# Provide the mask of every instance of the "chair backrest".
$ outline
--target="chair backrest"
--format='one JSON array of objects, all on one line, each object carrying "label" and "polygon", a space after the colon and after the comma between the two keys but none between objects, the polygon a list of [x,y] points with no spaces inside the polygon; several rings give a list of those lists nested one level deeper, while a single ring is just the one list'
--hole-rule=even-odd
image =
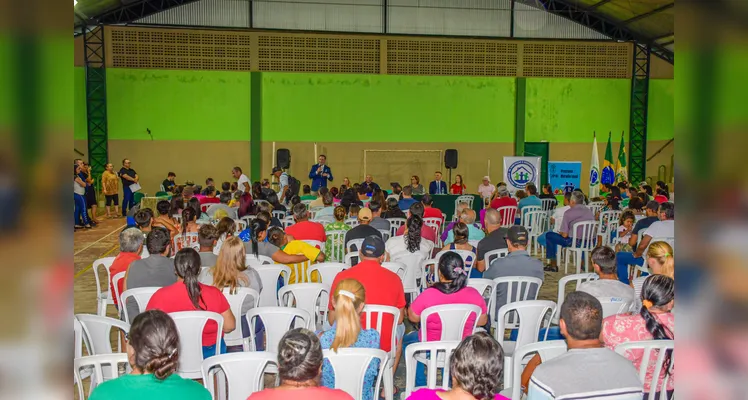
[{"label": "chair backrest", "polygon": [[496,319],[497,323],[495,333],[495,338],[504,348],[504,335],[506,327],[505,317],[511,312],[518,313],[519,325],[514,348],[517,349],[523,346],[537,341],[541,328],[550,326],[550,319],[556,308],[556,304],[552,301],[536,300],[529,300],[527,301],[519,301],[510,303],[503,306],[498,310]]},{"label": "chair backrest", "polygon": [[388,219],[386,220],[390,222],[390,237],[392,237],[396,236],[396,233],[398,229],[402,226],[406,224],[407,220],[404,218],[386,218]]},{"label": "chair backrest", "polygon": [[441,228],[443,224],[443,218],[441,217],[426,217],[428,218],[423,218],[423,225],[433,228],[437,235],[437,239],[438,241],[438,237],[441,233]]},{"label": "chair backrest", "polygon": [[[652,400],[656,399],[657,393],[666,393],[667,388],[672,374],[666,374],[665,365],[667,354],[671,353],[670,367],[671,371],[674,365],[674,357],[671,355],[674,350],[674,340],[647,340],[643,341],[638,341],[622,343],[616,346],[615,351],[626,358],[628,352],[642,352],[642,357],[639,369],[639,378],[645,385],[649,384],[650,388],[649,395],[644,397],[648,400]],[[647,379],[647,371],[653,366],[649,381]]]},{"label": "chair backrest", "polygon": [[279,304],[286,307],[293,307],[302,309],[308,312],[312,317],[312,327],[321,326],[327,318],[327,304],[330,293],[330,286],[322,283],[297,283],[282,287],[278,292]]},{"label": "chair backrest", "polygon": [[285,229],[295,224],[295,220],[292,215],[288,215],[290,216],[286,216],[281,219],[281,224],[282,224],[284,229]]},{"label": "chair backrest", "polygon": [[487,305],[488,310],[494,309],[494,303],[496,299],[496,284],[493,280],[489,279],[475,278],[468,278],[467,286],[475,288],[483,297]]},{"label": "chair backrest", "polygon": [[112,295],[113,295],[116,300],[119,305],[120,310],[121,310],[123,306],[122,307],[121,298],[120,300],[121,295],[119,291],[119,282],[123,279],[125,278],[127,271],[123,271],[116,274],[112,277],[112,284],[114,292]]},{"label": "chair backrest", "polygon": [[[76,384],[78,388],[79,398],[81,400],[85,399],[83,380],[88,371],[93,370],[91,375],[90,390],[92,390],[99,384],[103,382],[105,376],[112,377],[108,371],[105,375],[104,370],[119,372],[119,364],[126,364],[125,371],[129,366],[128,357],[126,353],[115,353],[111,354],[104,354],[81,357],[74,359],[74,376]],[[110,366],[107,368],[104,366]]]},{"label": "chair backrest", "polygon": [[359,225],[359,222],[357,218],[356,217],[353,217],[346,219],[345,224],[351,227],[351,228],[355,227]]},{"label": "chair backrest", "polygon": [[390,237],[390,230],[382,229],[378,229],[378,230],[380,233],[384,242],[386,242]]},{"label": "chair backrest", "polygon": [[[106,257],[95,260],[93,264],[92,269],[94,273],[96,281],[96,287],[97,299],[101,298],[103,293],[109,293],[108,286],[107,286],[111,280],[110,272],[110,268],[116,257]],[[107,280],[104,283],[105,290],[102,290],[102,283],[99,276],[99,268],[103,267],[106,271]]]},{"label": "chair backrest", "polygon": [[241,232],[247,228],[248,224],[248,223],[245,219],[241,218],[243,219],[234,219],[236,229],[236,233],[237,233]]},{"label": "chair backrest", "polygon": [[[579,274],[574,274],[565,276],[560,279],[558,284],[557,308],[559,311],[564,301],[566,289],[567,284],[574,282],[574,289],[571,291],[576,291],[579,285],[582,283],[590,281],[598,280],[599,276],[595,273],[583,273]],[[558,313],[554,313],[554,322],[557,323],[559,318]]]},{"label": "chair backrest", "polygon": [[202,341],[203,331],[208,321],[215,321],[217,325],[215,353],[216,355],[220,354],[221,346],[219,345],[223,334],[223,317],[218,313],[206,311],[184,311],[168,313],[175,323],[180,337],[179,362],[177,373],[181,376],[188,379],[198,379],[202,377],[201,367],[203,359],[203,345]]},{"label": "chair backrest", "polygon": [[424,276],[422,267],[423,263],[426,259],[426,255],[419,251],[414,253],[407,253],[403,255],[399,255],[397,258],[392,260],[393,261],[399,262],[406,266],[402,280],[405,292],[420,293],[420,286],[418,282],[419,278],[422,282]]},{"label": "chair backrest", "polygon": [[476,259],[476,254],[471,251],[467,250],[453,249],[455,250],[442,250],[437,253],[434,258],[438,262],[444,254],[449,252],[453,252],[459,255],[462,259],[465,265],[466,266],[470,265],[468,268],[468,276],[470,275],[470,271]]},{"label": "chair backrest", "polygon": [[536,236],[546,231],[546,227],[548,218],[547,212],[541,210],[537,210],[525,212],[524,213],[525,209],[532,207],[538,207],[536,206],[528,206],[523,209],[522,224],[528,231],[531,235]]},{"label": "chair backrest", "polygon": [[328,215],[315,215],[315,217],[310,221],[317,223],[318,223],[324,226],[328,224],[332,223],[335,221],[334,216]]},{"label": "chair backrest", "polygon": [[189,233],[183,234],[181,233],[174,236],[172,245],[175,253],[185,247],[190,247],[196,250],[199,250],[198,233]]},{"label": "chair backrest", "polygon": [[278,299],[277,295],[278,281],[279,277],[283,278],[285,282],[288,282],[290,275],[290,267],[280,264],[275,264],[271,265],[264,265],[256,267],[252,267],[258,272],[262,282],[262,289],[260,295],[259,307],[274,307],[278,305]]},{"label": "chair backrest", "polygon": [[361,329],[374,329],[378,331],[380,335],[380,338],[383,337],[384,328],[383,324],[384,320],[383,316],[387,314],[392,316],[391,333],[391,346],[390,357],[395,357],[396,353],[396,338],[397,320],[399,322],[400,310],[395,307],[380,305],[373,305],[365,304],[362,314],[364,317],[364,323]]},{"label": "chair backrest", "polygon": [[282,221],[283,220],[286,218],[286,211],[280,210],[274,210],[270,213],[272,213],[272,217],[274,217]]},{"label": "chair backrest", "polygon": [[613,315],[625,313],[630,311],[631,307],[634,303],[634,299],[626,299],[618,297],[598,297],[603,309],[603,318]]},{"label": "chair backrest", "polygon": [[259,318],[263,323],[266,337],[265,344],[265,351],[272,353],[277,353],[279,341],[286,332],[292,329],[302,327],[302,328],[313,329],[311,323],[312,317],[308,312],[301,308],[281,307],[258,307],[248,311],[246,315],[250,330],[250,344],[251,350],[255,351],[255,336],[257,319]]},{"label": "chair backrest", "polygon": [[124,318],[126,323],[130,324],[135,316],[130,317],[128,314],[127,302],[129,298],[133,298],[137,304],[139,312],[143,312],[146,308],[150,299],[155,292],[162,288],[160,287],[142,287],[138,288],[130,289],[124,291],[121,295],[121,300],[120,304],[122,304],[121,309],[124,313]]},{"label": "chair backrest", "polygon": [[490,264],[494,259],[506,257],[509,253],[508,249],[506,248],[502,249],[492,250],[485,253],[484,258],[486,270],[489,268]]},{"label": "chair backrest", "polygon": [[261,204],[265,204],[269,206],[270,204],[267,200],[257,199],[253,199],[253,202],[257,205]]},{"label": "chair backrest", "polygon": [[551,211],[554,209],[554,205],[558,204],[556,199],[546,198],[542,199],[541,198],[542,206],[542,210],[548,212],[546,211]]},{"label": "chair backrest", "polygon": [[[343,390],[355,399],[371,398],[375,399],[379,399],[379,387],[382,379],[385,366],[389,355],[381,349],[359,348],[340,348],[336,351],[332,350],[323,350],[323,357],[329,361],[335,376],[335,389]],[[365,384],[365,378],[369,365],[376,360],[379,360],[377,379],[372,387]],[[373,397],[364,396],[364,393],[373,392]]]},{"label": "chair backrest", "polygon": [[[113,354],[111,332],[113,327],[118,329],[125,333],[129,333],[130,325],[120,320],[99,315],[85,314],[76,314],[75,317],[82,327],[83,339],[90,355],[109,354]],[[117,353],[122,352],[122,344],[120,340],[120,335],[116,333]]]},{"label": "chair backrest", "polygon": [[466,204],[469,209],[472,209],[474,200],[476,198],[472,195],[461,195],[456,198],[455,203],[455,210],[457,209],[459,204],[463,203]]},{"label": "chair backrest", "polygon": [[254,254],[250,253],[245,255],[245,260],[246,264],[254,268],[261,266],[275,264],[271,257],[259,254],[256,257]]},{"label": "chair backrest", "polygon": [[418,357],[422,359],[430,355],[426,360],[427,380],[427,388],[432,389],[437,389],[437,366],[443,360],[443,368],[441,389],[448,390],[451,383],[450,370],[450,359],[456,347],[460,344],[461,340],[453,341],[438,341],[414,343],[409,345],[404,349],[405,353],[406,373],[406,383],[405,394],[400,398],[408,398],[415,387],[416,364],[420,361],[415,358]]},{"label": "chair backrest", "polygon": [[599,219],[599,230],[608,222],[613,220],[618,221],[622,215],[622,211],[616,210],[609,210],[600,212]]},{"label": "chair backrest", "polygon": [[173,214],[172,217],[175,221],[180,224],[182,223],[182,219],[181,214],[176,213],[178,214]]},{"label": "chair backrest", "polygon": [[[620,219],[610,219],[605,225],[605,229],[601,229],[602,226],[598,228],[600,232],[606,231],[606,234],[602,235],[602,245],[607,246],[611,245],[613,239],[618,237],[617,232],[620,225]],[[613,234],[613,238],[611,236]],[[602,218],[601,223],[602,225]]]},{"label": "chair backrest", "polygon": [[[440,340],[462,340],[465,328],[468,324],[468,320],[471,315],[475,315],[470,332],[474,331],[481,313],[481,307],[471,304],[449,304],[429,307],[424,310],[421,315],[421,320],[426,324],[430,316],[438,317],[441,321],[442,330]],[[420,329],[421,342],[427,342],[427,329]]]},{"label": "chair backrest", "polygon": [[501,219],[501,227],[509,227],[514,225],[515,220],[518,209],[516,206],[504,206],[498,208],[497,211],[499,212]]},{"label": "chair backrest", "polygon": [[594,215],[598,213],[604,205],[605,204],[601,201],[596,201],[598,202],[591,202],[586,206],[592,211],[593,215]]},{"label": "chair backrest", "polygon": [[332,230],[326,232],[328,241],[330,243],[330,247],[328,250],[329,254],[326,253],[326,259],[330,261],[337,262],[344,262],[345,246],[345,235],[347,231],[343,230]]},{"label": "chair backrest", "polygon": [[512,374],[511,394],[510,399],[521,399],[521,376],[529,356],[533,354],[538,354],[544,363],[567,352],[567,345],[565,340],[554,340],[552,341],[546,341],[531,343],[515,349],[512,358]]},{"label": "chair backrest", "polygon": [[404,277],[406,268],[407,268],[405,264],[401,262],[397,261],[391,261],[389,262],[385,262],[381,264],[382,266],[383,267],[398,275],[402,281]]},{"label": "chair backrest", "polygon": [[597,221],[581,221],[573,224],[571,233],[572,239],[571,248],[590,250],[595,247],[597,240]]},{"label": "chair backrest", "polygon": [[240,352],[214,356],[204,360],[201,367],[203,384],[210,393],[213,399],[219,399],[215,376],[219,371],[223,372],[227,383],[228,393],[226,400],[244,400],[254,393],[260,391],[264,388],[263,378],[266,368],[271,364],[277,367],[276,354],[267,352]]},{"label": "chair backrest", "polygon": [[307,281],[312,283],[312,273],[316,271],[319,275],[321,279],[321,283],[331,286],[337,274],[346,269],[350,267],[347,264],[338,262],[325,262],[312,265],[307,269]]},{"label": "chair backrest", "polygon": [[301,240],[304,242],[310,245],[311,246],[324,251],[325,247],[325,242],[314,240]]},{"label": "chair backrest", "polygon": [[364,239],[352,239],[347,242],[345,246],[347,251],[347,253],[353,252],[358,253],[360,250],[362,246]]},{"label": "chair backrest", "polygon": [[360,256],[358,252],[354,252],[350,252],[345,255],[344,259],[344,263],[349,266],[355,266],[360,260]]},{"label": "chair backrest", "polygon": [[[495,299],[500,289],[505,287],[506,299],[505,304],[519,301],[536,300],[541,287],[543,283],[543,280],[539,278],[527,276],[507,276],[493,279],[496,294]],[[489,310],[489,315],[496,316],[496,302],[491,305],[495,308]]]},{"label": "chair backrest", "polygon": [[542,211],[542,206],[532,205],[527,205],[521,208],[521,218],[524,220],[526,214],[532,212],[538,211]]},{"label": "chair backrest", "polygon": [[[243,287],[237,287],[232,295],[230,288],[224,288],[223,293],[229,304],[236,321],[240,321],[243,316],[242,311],[243,306],[249,296],[252,302],[252,307],[259,307],[260,295],[255,289]],[[241,324],[237,324],[237,329],[224,335],[224,340],[227,346],[233,346],[243,344],[242,329],[238,326]]]}]

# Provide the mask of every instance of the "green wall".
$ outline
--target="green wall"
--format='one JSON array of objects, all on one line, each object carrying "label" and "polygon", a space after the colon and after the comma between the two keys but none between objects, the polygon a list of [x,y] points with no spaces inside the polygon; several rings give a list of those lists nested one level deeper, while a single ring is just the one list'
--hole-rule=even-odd
[{"label": "green wall", "polygon": [[591,142],[593,131],[600,135],[612,131],[614,137],[618,137],[621,131],[625,131],[628,138],[630,98],[630,81],[625,79],[573,79],[551,78],[527,78],[526,124],[525,139],[528,143],[544,140],[554,143],[575,142]]},{"label": "green wall", "polygon": [[190,140],[235,141],[249,140],[250,116],[250,74],[245,72],[125,69],[107,69],[108,134],[110,140],[151,140],[145,129],[150,128],[155,140]]},{"label": "green wall", "polygon": [[274,141],[380,142],[449,142],[457,140],[464,142],[512,142],[514,127],[514,78],[430,77],[330,74],[263,73],[263,140]]},{"label": "green wall", "polygon": [[649,82],[649,99],[647,130],[647,138],[652,141],[657,140],[668,140],[674,138],[674,80],[670,79],[651,79]]},{"label": "green wall", "polygon": [[87,123],[86,104],[85,81],[85,69],[82,67],[74,67],[74,140],[87,140]]}]

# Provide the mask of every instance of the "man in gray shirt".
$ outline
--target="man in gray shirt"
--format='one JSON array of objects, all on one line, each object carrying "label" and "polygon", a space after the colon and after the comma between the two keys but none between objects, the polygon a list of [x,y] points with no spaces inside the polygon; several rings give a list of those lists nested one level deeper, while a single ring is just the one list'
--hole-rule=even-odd
[{"label": "man in gray shirt", "polygon": [[199,254],[201,262],[201,267],[211,267],[216,265],[217,259],[217,255],[214,254],[213,250],[219,237],[217,228],[211,224],[204,224],[198,229]]},{"label": "man in gray shirt", "polygon": [[219,195],[219,199],[220,203],[216,204],[212,204],[207,208],[206,212],[212,219],[216,211],[220,209],[224,210],[229,218],[235,219],[239,218],[237,217],[238,208],[233,208],[228,206],[228,204],[232,198],[231,193],[224,191]]},{"label": "man in gray shirt", "polygon": [[[169,258],[171,247],[171,240],[169,232],[165,228],[155,227],[148,234],[146,238],[146,246],[150,255],[146,258],[132,262],[125,277],[125,283],[122,291],[135,288],[146,287],[163,287],[176,283],[177,279],[173,260]],[[130,298],[126,305],[130,323],[141,311],[133,298]]]},{"label": "man in gray shirt", "polygon": [[[525,226],[513,225],[508,231],[504,239],[506,243],[509,253],[506,257],[494,259],[490,264],[488,269],[483,274],[483,278],[492,280],[497,278],[515,276],[522,276],[535,277],[543,280],[544,276],[543,265],[541,261],[535,258],[531,257],[527,251],[528,239],[529,234]],[[508,284],[499,284],[496,290],[496,301],[495,310],[498,311],[500,307],[510,302],[516,301],[521,288],[528,291],[529,299],[535,299],[539,288],[533,284],[520,288],[518,284],[512,284],[512,299],[507,299],[507,289]]]},{"label": "man in gray shirt", "polygon": [[378,230],[383,231],[390,232],[390,223],[387,219],[381,218],[381,204],[376,200],[371,200],[369,204],[369,208],[371,211],[373,217],[369,225]]},{"label": "man in gray shirt", "polygon": [[635,296],[634,289],[630,286],[619,281],[617,274],[616,254],[614,250],[604,246],[595,248],[591,253],[591,261],[594,267],[594,271],[599,276],[599,280],[584,282],[577,287],[577,290],[585,292],[597,298],[610,297],[620,298],[624,301],[635,303]]},{"label": "man in gray shirt", "polygon": [[564,354],[540,364],[534,371],[530,380],[528,391],[528,400],[602,398],[611,398],[629,400],[642,399],[643,386],[638,373],[632,362],[611,350],[604,347],[599,339],[602,327],[603,311],[599,300],[584,292],[577,291],[569,293],[561,307],[559,328],[567,343],[568,351]]},{"label": "man in gray shirt", "polygon": [[[562,221],[559,233],[553,232],[547,232],[545,237],[547,258],[550,264],[544,270],[551,272],[558,272],[558,268],[556,261],[557,246],[568,247],[572,246],[572,237],[575,234],[571,231],[575,223],[589,221],[594,221],[594,215],[590,209],[585,205],[585,199],[584,194],[580,191],[576,191],[572,193],[570,201],[570,209],[565,212]],[[578,241],[581,237],[582,231],[578,230],[577,235]]]}]

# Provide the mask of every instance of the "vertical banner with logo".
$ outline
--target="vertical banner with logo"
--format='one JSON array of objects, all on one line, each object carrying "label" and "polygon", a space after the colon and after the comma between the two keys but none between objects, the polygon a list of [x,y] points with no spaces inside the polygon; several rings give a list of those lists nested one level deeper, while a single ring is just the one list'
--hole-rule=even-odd
[{"label": "vertical banner with logo", "polygon": [[514,157],[504,156],[504,179],[510,192],[513,193],[520,189],[524,189],[528,183],[533,183],[539,190],[540,173],[541,157]]},{"label": "vertical banner with logo", "polygon": [[580,188],[581,180],[582,162],[548,162],[548,172],[549,182],[555,195],[562,195],[573,190],[575,188]]}]

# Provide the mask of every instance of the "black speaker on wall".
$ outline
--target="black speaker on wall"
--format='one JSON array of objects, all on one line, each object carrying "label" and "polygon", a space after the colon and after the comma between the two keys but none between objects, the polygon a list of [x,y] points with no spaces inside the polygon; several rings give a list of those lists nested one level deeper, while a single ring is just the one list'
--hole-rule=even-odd
[{"label": "black speaker on wall", "polygon": [[453,169],[457,168],[458,162],[458,151],[455,149],[447,149],[445,152],[444,158],[445,168],[449,169]]},{"label": "black speaker on wall", "polygon": [[283,169],[290,169],[291,158],[290,149],[280,148],[282,149],[277,149],[276,154],[276,166]]}]

